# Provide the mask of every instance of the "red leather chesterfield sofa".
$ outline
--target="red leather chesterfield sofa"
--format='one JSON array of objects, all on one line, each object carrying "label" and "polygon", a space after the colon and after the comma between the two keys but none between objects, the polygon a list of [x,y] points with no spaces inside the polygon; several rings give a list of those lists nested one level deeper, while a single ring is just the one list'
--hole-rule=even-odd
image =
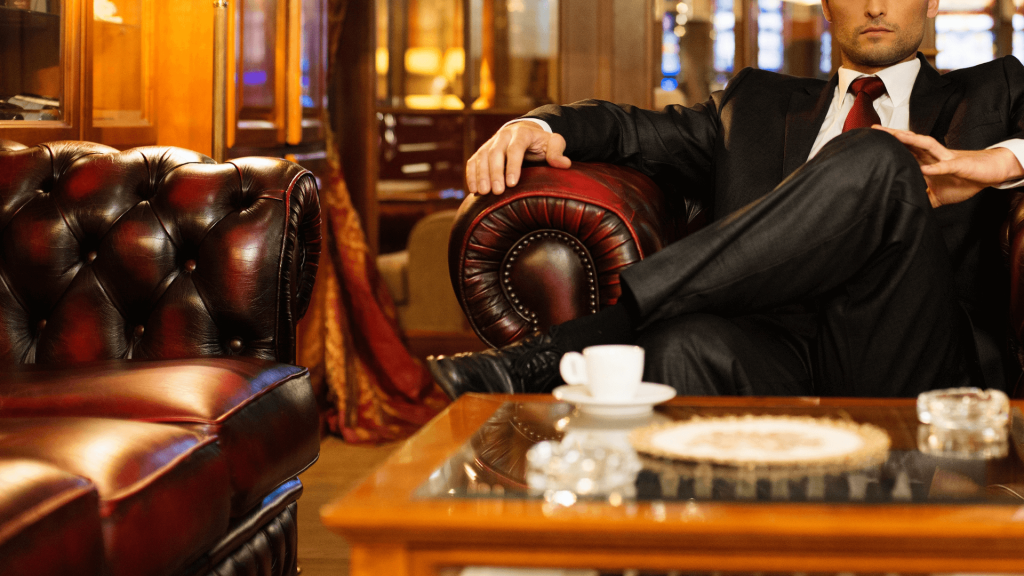
[{"label": "red leather chesterfield sofa", "polygon": [[295,324],[304,314],[314,282],[320,247],[320,210],[315,181],[308,172],[290,162],[252,157],[219,164],[199,154],[175,148],[140,148],[122,152],[85,142],[54,142],[31,148],[0,140],[0,573],[7,575],[288,575],[296,573],[296,502],[303,488],[295,476],[315,461],[319,453],[318,418],[307,370],[294,366]]},{"label": "red leather chesterfield sofa", "polygon": [[[519,185],[502,195],[470,196],[461,205],[449,241],[449,270],[456,295],[473,329],[487,343],[498,348],[533,332],[596,311],[615,302],[620,294],[618,275],[626,267],[706,224],[705,200],[681,193],[672,195],[684,199],[671,207],[659,185],[636,170],[607,164],[574,162],[569,171],[541,165],[524,166]],[[1011,326],[1018,343],[1024,338],[1024,194],[1014,192],[1000,238],[1010,270]],[[1017,397],[1022,397],[1024,386],[1017,385]]]}]

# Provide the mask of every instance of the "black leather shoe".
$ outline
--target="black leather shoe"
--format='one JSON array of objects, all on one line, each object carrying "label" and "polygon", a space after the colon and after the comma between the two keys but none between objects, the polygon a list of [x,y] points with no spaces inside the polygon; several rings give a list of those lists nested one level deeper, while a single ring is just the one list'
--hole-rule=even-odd
[{"label": "black leather shoe", "polygon": [[554,346],[551,336],[537,334],[505,347],[476,353],[462,353],[451,356],[432,356],[427,359],[431,374],[450,398],[455,399],[467,392],[506,393],[537,393],[548,392],[562,383],[559,373],[559,363],[563,353]]}]

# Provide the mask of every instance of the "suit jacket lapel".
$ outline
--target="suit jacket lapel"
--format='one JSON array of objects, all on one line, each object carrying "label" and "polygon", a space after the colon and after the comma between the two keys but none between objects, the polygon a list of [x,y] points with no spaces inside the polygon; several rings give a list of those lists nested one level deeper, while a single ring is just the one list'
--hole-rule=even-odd
[{"label": "suit jacket lapel", "polygon": [[913,88],[910,101],[910,120],[909,127],[912,132],[925,135],[932,135],[936,122],[946,102],[956,89],[955,85],[943,76],[919,53],[918,58],[922,61],[922,66]]},{"label": "suit jacket lapel", "polygon": [[787,177],[804,163],[806,162],[834,96],[835,89],[838,84],[838,75],[833,75],[832,79],[824,87],[799,89],[792,96],[786,118],[785,146],[783,170],[783,178]]}]

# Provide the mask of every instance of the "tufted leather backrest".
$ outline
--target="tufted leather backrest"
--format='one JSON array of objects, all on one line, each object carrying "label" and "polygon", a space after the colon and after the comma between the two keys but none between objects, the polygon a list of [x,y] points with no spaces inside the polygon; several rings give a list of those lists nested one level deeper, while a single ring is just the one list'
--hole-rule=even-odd
[{"label": "tufted leather backrest", "polygon": [[106,359],[159,359],[235,355],[294,362],[295,325],[308,306],[320,252],[320,212],[315,179],[294,163],[268,158],[246,158],[220,164],[200,154],[178,148],[150,147],[123,151],[85,142],[52,142],[29,148],[0,141],[0,363],[67,363]]}]

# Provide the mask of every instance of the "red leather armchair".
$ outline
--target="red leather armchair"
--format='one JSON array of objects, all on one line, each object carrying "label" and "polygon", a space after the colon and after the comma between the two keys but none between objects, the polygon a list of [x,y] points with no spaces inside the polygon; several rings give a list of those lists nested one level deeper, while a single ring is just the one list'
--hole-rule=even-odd
[{"label": "red leather armchair", "polygon": [[[502,195],[470,196],[461,206],[449,242],[449,270],[457,297],[473,329],[487,343],[498,348],[532,332],[587,314],[614,303],[620,294],[617,277],[623,269],[677,239],[700,228],[705,222],[700,198],[686,198],[684,206],[670,207],[657,184],[635,170],[606,164],[575,163],[569,171],[541,165],[524,167],[519,185]],[[1004,251],[1011,270],[1011,325],[1019,343],[1024,333],[1024,194],[1015,192],[1002,233]]]},{"label": "red leather armchair", "polygon": [[646,176],[632,169],[605,164],[577,162],[569,171],[538,165],[524,167],[519,185],[502,195],[471,195],[460,207],[449,241],[449,268],[453,287],[472,327],[485,342],[498,348],[533,332],[595,311],[615,303],[621,293],[618,283],[619,273],[626,267],[701,226],[703,219],[702,205],[695,200],[673,211],[668,205],[660,188]]},{"label": "red leather armchair", "polygon": [[276,159],[247,158],[220,164],[187,150],[151,147],[123,151],[83,142],[55,142],[29,148],[0,140],[0,474],[0,572],[6,575],[280,575],[296,573],[296,502],[303,488],[295,476],[315,461],[319,450],[318,417],[307,370],[294,366],[295,325],[303,315],[311,295],[320,249],[320,209],[314,177],[297,165]]}]

